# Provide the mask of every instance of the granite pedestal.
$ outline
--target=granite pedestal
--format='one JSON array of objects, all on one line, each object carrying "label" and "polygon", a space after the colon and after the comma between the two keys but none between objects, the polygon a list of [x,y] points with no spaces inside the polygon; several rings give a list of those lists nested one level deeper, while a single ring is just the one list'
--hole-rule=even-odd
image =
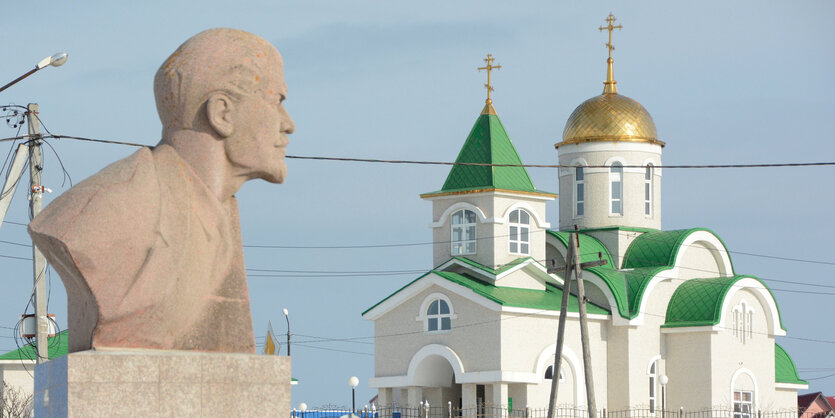
[{"label": "granite pedestal", "polygon": [[37,366],[35,370],[35,417],[167,417],[171,416],[184,417],[196,416],[213,417],[257,416],[286,417],[290,415],[290,394],[291,366],[289,357],[243,354],[145,350],[90,350],[69,354]]}]

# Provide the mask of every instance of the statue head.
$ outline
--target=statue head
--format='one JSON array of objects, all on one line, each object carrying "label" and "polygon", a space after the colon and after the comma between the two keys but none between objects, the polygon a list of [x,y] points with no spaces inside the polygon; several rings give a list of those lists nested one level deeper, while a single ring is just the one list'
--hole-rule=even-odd
[{"label": "statue head", "polygon": [[219,28],[204,31],[188,39],[162,64],[155,76],[154,89],[157,108],[163,127],[163,143],[174,143],[179,131],[199,132],[210,141],[221,141],[230,167],[238,174],[247,178],[262,178],[271,182],[282,183],[286,172],[284,153],[288,140],[286,136],[296,128],[282,103],[287,94],[281,55],[269,42],[253,34],[235,29]]}]

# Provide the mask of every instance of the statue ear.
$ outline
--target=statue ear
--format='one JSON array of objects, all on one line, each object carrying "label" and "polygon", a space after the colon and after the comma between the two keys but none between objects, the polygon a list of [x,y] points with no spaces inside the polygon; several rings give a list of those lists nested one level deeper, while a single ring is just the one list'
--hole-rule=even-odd
[{"label": "statue ear", "polygon": [[233,117],[234,103],[229,96],[223,93],[217,92],[210,95],[206,103],[207,118],[210,125],[221,137],[228,137],[234,132],[234,121]]}]

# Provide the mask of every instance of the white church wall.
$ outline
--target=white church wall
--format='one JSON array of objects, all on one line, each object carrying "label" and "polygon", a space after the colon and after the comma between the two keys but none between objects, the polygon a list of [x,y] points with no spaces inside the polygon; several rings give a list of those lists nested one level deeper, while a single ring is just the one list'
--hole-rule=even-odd
[{"label": "white church wall", "polygon": [[664,334],[667,349],[666,364],[666,374],[669,380],[666,390],[667,405],[674,410],[682,407],[689,411],[698,410],[713,406],[712,377],[715,368],[710,366],[713,356],[711,341],[712,332],[704,330],[699,332],[677,333]]},{"label": "white church wall", "polygon": [[496,286],[518,288],[536,290],[545,290],[545,284],[543,280],[532,277],[529,273],[521,270],[518,270],[500,278],[495,282]]},{"label": "white church wall", "polygon": [[[625,364],[621,366],[624,379],[620,381],[621,385],[627,383],[628,393],[622,394],[616,403],[609,403],[612,410],[631,408],[646,408],[650,407],[649,370],[652,362],[657,361],[655,373],[656,377],[655,383],[657,408],[660,408],[660,384],[657,378],[666,373],[666,363],[667,347],[665,338],[660,332],[660,328],[665,321],[666,310],[669,301],[680,281],[666,279],[658,281],[653,281],[652,285],[647,287],[640,308],[639,321],[641,325],[615,328],[624,328],[626,332],[618,333],[619,341],[610,340],[610,345],[624,351],[623,355],[627,357]],[[613,390],[623,391],[622,387]]]},{"label": "white church wall", "polygon": [[679,267],[678,276],[683,279],[720,277],[729,275],[721,261],[719,251],[724,252],[723,248],[717,249],[703,241],[696,241],[680,249],[683,253],[683,257],[679,256],[682,261]]},{"label": "white church wall", "polygon": [[25,396],[34,394],[34,362],[28,361],[24,362],[11,360],[0,360],[0,382],[4,382],[9,385],[18,389]]},{"label": "white church wall", "polygon": [[[523,314],[504,314],[502,324],[502,367],[504,371],[532,373],[536,382],[528,385],[528,402],[533,408],[547,408],[550,394],[550,382],[544,378],[547,367],[553,364],[559,316],[555,315],[546,316]],[[560,403],[586,405],[585,393],[583,389],[578,393],[578,386],[584,385],[583,380],[582,350],[578,315],[571,312],[567,319],[564,344],[563,368],[565,381],[562,385],[558,399]],[[588,323],[591,354],[593,359],[593,375],[596,387],[606,388],[607,382],[607,319],[591,318]],[[597,403],[603,405],[607,400],[606,391],[597,391]]]},{"label": "white church wall", "polygon": [[[375,330],[375,377],[406,375],[412,357],[423,347],[430,344],[444,345],[452,349],[460,358],[466,371],[499,370],[499,353],[494,350],[485,350],[484,347],[499,347],[500,332],[497,323],[500,316],[497,312],[470,301],[437,285],[432,285],[383,315],[374,322]],[[425,322],[416,320],[426,297],[435,292],[445,294],[450,300],[455,317],[452,319],[451,330],[434,333],[425,332]],[[395,337],[385,337],[390,335],[398,335]]]},{"label": "white church wall", "polygon": [[[774,338],[770,335],[767,317],[768,310],[750,289],[732,290],[728,294],[730,300],[722,314],[721,330],[713,336],[711,349],[716,353],[710,366],[712,370],[713,405],[732,406],[733,398],[733,390],[754,390],[754,408],[772,410],[778,403],[775,395],[774,354]],[[742,301],[752,310],[752,332],[745,337],[745,343],[741,342],[740,337],[733,334],[733,308],[739,306]]]},{"label": "white church wall", "polygon": [[797,389],[776,389],[774,395],[772,407],[765,406],[761,409],[768,410],[766,409],[777,410],[792,410],[797,408]]}]

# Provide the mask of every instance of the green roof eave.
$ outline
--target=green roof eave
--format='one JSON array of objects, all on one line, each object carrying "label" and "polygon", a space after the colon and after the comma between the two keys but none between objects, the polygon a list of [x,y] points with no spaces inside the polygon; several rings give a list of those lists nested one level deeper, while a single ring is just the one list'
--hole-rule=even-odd
[{"label": "green roof eave", "polygon": [[537,192],[531,179],[498,116],[491,114],[481,114],[477,119],[456,159],[457,164],[452,167],[441,191],[446,192],[491,188],[518,191]]},{"label": "green roof eave", "polygon": [[414,283],[418,281],[433,272],[431,271],[425,273],[403,286],[385,298],[381,300],[375,304],[364,311],[360,314],[363,316],[375,308],[402,291],[407,288]]},{"label": "green roof eave", "polygon": [[808,384],[808,382],[800,379],[795,363],[786,351],[779,345],[775,343],[775,381],[779,383],[798,384]]},{"label": "green roof eave", "polygon": [[441,196],[476,193],[499,192],[514,193],[552,198],[558,197],[558,194],[537,189],[533,190],[511,189],[505,189],[490,187],[474,186],[476,187],[463,188],[459,189],[441,190],[420,194],[420,198],[428,198]]},{"label": "green roof eave", "polygon": [[[49,358],[56,358],[67,355],[68,349],[68,331],[65,330],[60,332],[53,337],[48,338],[48,354]],[[35,360],[37,357],[37,353],[33,343],[32,344],[28,344],[20,348],[0,355],[0,360]]]},{"label": "green roof eave", "polygon": [[[607,248],[597,239],[592,236],[581,233],[578,234],[581,259],[581,263],[585,262],[598,260],[598,255],[603,259],[607,261],[608,268],[613,269],[614,265],[613,259]],[[547,230],[546,233],[558,239],[564,246],[568,246],[570,231],[559,231]]]},{"label": "green roof eave", "polygon": [[[539,290],[496,286],[479,280],[467,275],[446,271],[432,271],[437,275],[465,287],[486,298],[502,306],[559,311],[561,306],[562,290],[555,286],[547,285],[545,290]],[[586,311],[591,314],[609,315],[609,310],[588,302]],[[576,296],[569,295],[568,312],[580,312]]]},{"label": "green roof eave", "polygon": [[498,275],[528,260],[532,260],[532,257],[523,257],[517,258],[501,266],[497,269],[492,268],[465,257],[459,257],[457,256],[450,259],[459,261],[477,269],[481,270],[494,276]]},{"label": "green roof eave", "polygon": [[[502,306],[559,311],[561,306],[562,289],[550,284],[546,284],[546,290],[538,290],[498,286],[478,279],[466,274],[462,274],[448,271],[432,270],[413,280],[363,312],[364,315],[407,288],[430,274],[434,274],[451,282],[458,284],[471,290],[475,293]],[[476,268],[495,275],[507,270],[531,258],[527,257],[515,260],[499,269],[491,269],[465,258],[457,257],[454,259],[462,261]],[[591,303],[587,305],[587,313],[594,314],[609,315],[610,311],[603,307]],[[578,312],[577,297],[570,294],[568,312]]]}]

